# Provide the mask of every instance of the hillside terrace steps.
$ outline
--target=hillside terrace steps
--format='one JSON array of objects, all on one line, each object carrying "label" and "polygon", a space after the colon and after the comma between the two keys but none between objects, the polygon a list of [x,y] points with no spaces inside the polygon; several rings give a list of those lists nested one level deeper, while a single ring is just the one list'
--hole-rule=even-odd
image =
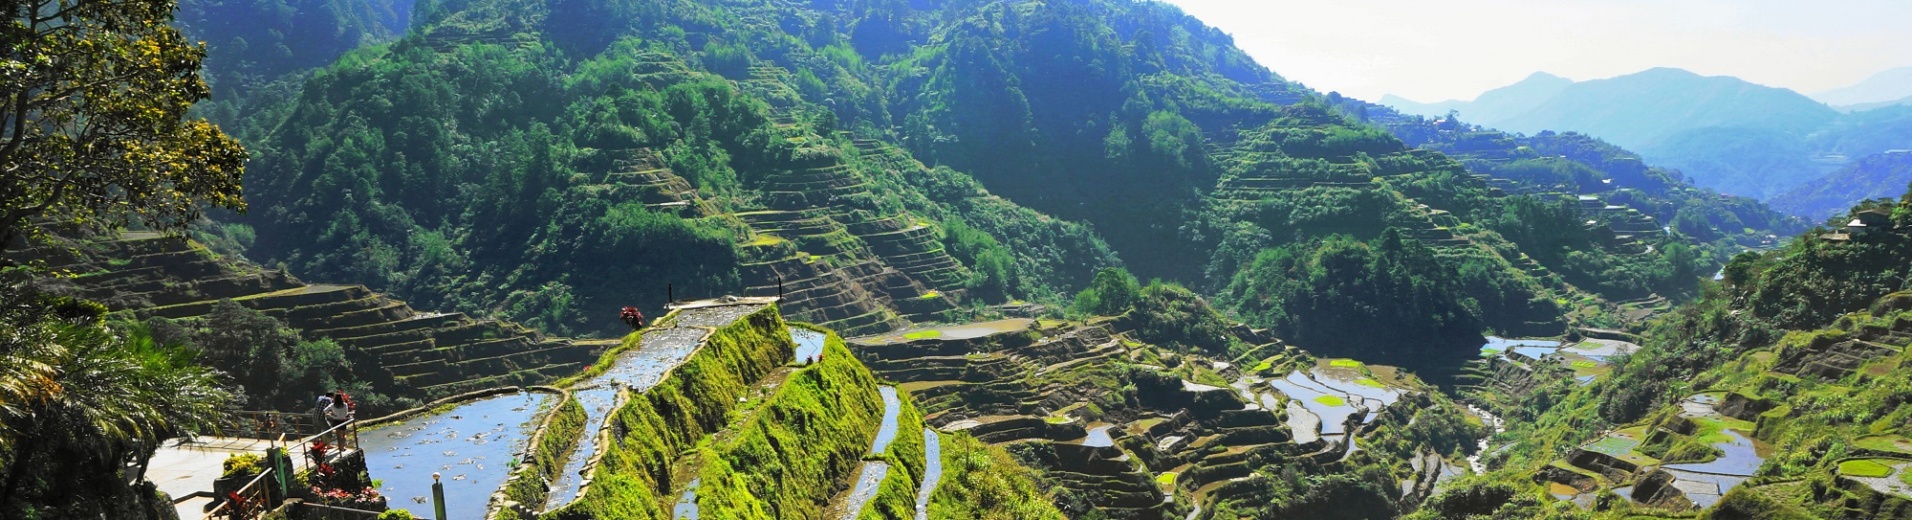
[{"label": "hillside terrace steps", "polygon": [[[55,289],[102,301],[111,309],[143,317],[190,318],[205,316],[223,299],[277,318],[307,338],[331,338],[378,375],[368,377],[379,391],[398,397],[426,399],[443,396],[434,392],[468,381],[508,381],[514,384],[534,384],[565,373],[539,372],[539,368],[589,362],[609,344],[545,337],[532,330],[508,323],[470,318],[462,313],[419,314],[402,301],[388,298],[359,285],[319,284],[307,285],[280,272],[216,257],[188,240],[149,233],[126,233],[116,237],[81,242],[59,238],[86,250],[76,256],[38,250],[8,251],[7,257],[38,257],[88,275],[58,280]],[[116,291],[143,290],[130,296]]]}]

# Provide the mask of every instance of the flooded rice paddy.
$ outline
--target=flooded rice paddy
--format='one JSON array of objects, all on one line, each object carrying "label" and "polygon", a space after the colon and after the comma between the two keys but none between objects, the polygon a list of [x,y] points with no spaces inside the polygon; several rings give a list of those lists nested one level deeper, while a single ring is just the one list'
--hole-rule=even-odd
[{"label": "flooded rice paddy", "polygon": [[922,483],[919,488],[916,504],[916,520],[927,520],[929,502],[940,480],[942,473],[941,443],[940,434],[932,428],[925,427],[923,433],[925,440],[925,470]]},{"label": "flooded rice paddy", "polygon": [[1109,432],[1113,426],[1109,425],[1104,425],[1087,429],[1087,435],[1078,444],[1088,447],[1108,447],[1113,446],[1113,440]]},{"label": "flooded rice paddy", "polygon": [[574,396],[584,405],[587,418],[576,449],[567,460],[565,468],[551,484],[551,491],[545,504],[546,511],[562,508],[577,499],[586,482],[589,462],[598,453],[597,437],[613,411],[618,388],[628,388],[634,393],[643,393],[661,383],[671,370],[687,361],[711,331],[703,327],[722,327],[763,308],[759,303],[682,309],[670,323],[644,331],[638,347],[622,353],[600,374],[574,386]]},{"label": "flooded rice paddy", "polygon": [[553,402],[553,394],[521,392],[471,400],[441,413],[422,415],[391,425],[361,431],[360,443],[370,472],[382,483],[378,490],[390,498],[390,508],[417,511],[431,511],[432,473],[439,473],[445,488],[447,514],[455,518],[484,518],[490,496],[500,488],[524,452],[528,439],[544,409]]},{"label": "flooded rice paddy", "polygon": [[852,339],[854,343],[870,345],[890,344],[927,339],[952,340],[963,340],[1028,329],[1035,320],[1019,318],[957,325],[921,327],[885,334]]},{"label": "flooded rice paddy", "polygon": [[871,454],[881,453],[894,441],[898,427],[900,411],[900,400],[894,386],[881,386],[879,391],[885,405],[885,409],[879,429],[870,449]]},{"label": "flooded rice paddy", "polygon": [[795,326],[787,328],[792,340],[796,346],[793,358],[796,362],[806,364],[811,360],[818,359],[823,354],[827,334]]},{"label": "flooded rice paddy", "polygon": [[[848,494],[842,501],[844,507],[841,518],[848,520],[856,518],[867,502],[874,496],[890,469],[889,463],[880,461],[865,461],[862,466]],[[879,390],[885,405],[883,419],[869,452],[873,455],[883,452],[896,437],[900,412],[900,401],[894,386],[881,386]]]},{"label": "flooded rice paddy", "polygon": [[673,518],[677,520],[699,520],[699,511],[696,501],[697,496],[696,491],[700,486],[702,479],[696,479],[691,482],[680,496],[678,501],[673,505]]},{"label": "flooded rice paddy", "polygon": [[1346,394],[1335,392],[1317,383],[1301,372],[1293,372],[1284,378],[1267,380],[1268,384],[1297,402],[1319,419],[1319,433],[1323,435],[1334,435],[1346,433],[1345,424],[1346,418],[1359,412],[1348,399]]}]

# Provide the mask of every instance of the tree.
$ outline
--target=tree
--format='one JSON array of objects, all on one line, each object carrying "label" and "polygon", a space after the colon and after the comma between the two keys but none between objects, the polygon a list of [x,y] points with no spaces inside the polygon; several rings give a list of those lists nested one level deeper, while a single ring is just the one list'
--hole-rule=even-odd
[{"label": "tree", "polygon": [[1074,306],[1076,310],[1094,315],[1116,315],[1126,312],[1133,306],[1140,294],[1141,289],[1138,280],[1125,269],[1119,268],[1106,268],[1097,272],[1090,285],[1075,297]]},{"label": "tree", "polygon": [[0,244],[31,233],[30,220],[54,214],[80,225],[123,225],[136,218],[156,229],[179,230],[200,216],[201,204],[243,210],[240,185],[246,153],[238,143],[206,120],[186,120],[187,109],[210,94],[199,74],[204,47],[188,43],[172,23],[175,0],[1,0],[10,17],[0,35],[0,173]]},{"label": "tree", "polygon": [[[93,304],[52,297],[18,294],[0,299],[0,415],[0,518],[127,517],[127,508],[145,507],[153,495],[131,488],[124,473],[141,473],[159,441],[184,432],[207,429],[233,397],[219,388],[216,371],[195,365],[186,350],[156,342],[138,326],[110,326],[99,319],[103,309]],[[128,469],[128,462],[139,462],[139,469]]]}]

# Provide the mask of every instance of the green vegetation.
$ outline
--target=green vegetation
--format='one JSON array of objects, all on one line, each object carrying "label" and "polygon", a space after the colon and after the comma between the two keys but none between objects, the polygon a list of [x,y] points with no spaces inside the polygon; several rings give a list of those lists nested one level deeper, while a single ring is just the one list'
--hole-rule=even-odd
[{"label": "green vegetation", "polygon": [[941,330],[933,329],[910,332],[903,334],[903,338],[910,340],[932,339],[940,337],[944,334]]},{"label": "green vegetation", "polygon": [[966,434],[957,433],[942,435],[942,456],[945,472],[931,499],[929,514],[931,518],[972,518],[982,520],[1060,520],[1065,518],[1047,498],[1044,491],[1036,487],[1031,470],[1019,464],[1000,448],[991,447]]},{"label": "green vegetation", "polygon": [[[823,504],[817,490],[832,489],[832,483],[850,478],[860,457],[867,451],[884,412],[874,379],[833,333],[827,341],[821,361],[792,374],[762,406],[750,423],[736,426],[739,431],[704,454],[698,498],[700,513],[716,518],[782,518],[819,515]],[[915,445],[916,475],[921,473],[922,445],[919,420]],[[899,444],[910,431],[899,429]],[[905,468],[894,468],[894,472],[909,476]],[[668,517],[668,510],[659,513],[659,518]]]},{"label": "green vegetation", "polygon": [[155,500],[152,483],[120,476],[132,463],[142,470],[161,440],[189,432],[208,431],[236,397],[224,390],[219,373],[193,363],[192,351],[158,342],[139,323],[105,323],[100,305],[40,294],[18,284],[16,267],[1,271],[8,289],[0,292],[0,402],[7,403],[0,415],[0,516],[37,519],[49,514],[100,517],[138,517],[169,504]]},{"label": "green vegetation", "polygon": [[891,469],[879,486],[878,494],[871,499],[857,517],[870,520],[891,519],[900,520],[914,517],[917,492],[923,480],[926,465],[925,452],[927,440],[923,434],[924,426],[921,412],[907,394],[898,393],[901,403],[895,439],[879,457],[890,465]]},{"label": "green vegetation", "polygon": [[1866,478],[1881,478],[1890,475],[1893,471],[1893,467],[1872,459],[1857,459],[1839,462],[1838,470],[1841,475]]},{"label": "green vegetation", "polygon": [[[1872,219],[1886,230],[1841,241],[1823,239],[1824,229],[1810,231],[1778,252],[1741,254],[1728,265],[1724,282],[1706,287],[1701,298],[1652,324],[1640,352],[1617,359],[1611,376],[1580,386],[1563,376],[1541,384],[1518,401],[1495,410],[1508,421],[1507,449],[1487,461],[1505,469],[1448,493],[1473,493],[1492,482],[1532,482],[1530,472],[1558,462],[1563,451],[1594,440],[1602,429],[1633,425],[1585,447],[1630,461],[1648,455],[1669,460],[1709,460],[1721,454],[1715,445],[1729,439],[1723,432],[1731,428],[1772,447],[1752,480],[1729,493],[1711,514],[1716,518],[1827,518],[1875,508],[1864,494],[1816,494],[1837,474],[1884,477],[1893,473],[1889,465],[1871,459],[1851,458],[1860,449],[1896,454],[1903,426],[1912,409],[1901,405],[1912,392],[1912,373],[1871,368],[1901,366],[1907,353],[1895,346],[1912,327],[1912,302],[1903,291],[1907,279],[1899,259],[1912,241],[1904,225],[1912,220],[1912,195],[1891,204],[1875,202],[1860,205],[1848,218]],[[1569,519],[1576,515],[1526,505],[1520,498],[1507,498],[1480,508],[1497,515]],[[1688,411],[1675,401],[1703,390],[1718,401],[1719,416],[1678,417]],[[1594,512],[1595,518],[1622,518],[1639,507],[1617,507]]]},{"label": "green vegetation", "polygon": [[0,129],[0,168],[8,172],[0,181],[0,244],[13,245],[16,238],[37,236],[45,231],[29,223],[36,219],[53,219],[70,226],[113,230],[135,221],[157,230],[182,231],[201,216],[204,207],[244,210],[240,184],[247,152],[212,123],[188,116],[188,109],[211,94],[199,74],[203,51],[170,25],[177,4],[172,0],[113,0],[78,8],[45,9],[25,4],[9,6],[9,62],[24,67],[6,89],[9,123]]},{"label": "green vegetation", "polygon": [[245,307],[228,299],[216,302],[204,317],[175,320],[154,317],[145,322],[156,341],[177,345],[195,352],[200,363],[223,369],[230,375],[235,394],[249,396],[252,408],[302,412],[310,410],[312,395],[335,390],[344,390],[360,403],[373,409],[402,409],[418,405],[415,400],[397,403],[372,389],[371,382],[353,369],[345,351],[330,339],[306,340],[282,321],[257,310]]},{"label": "green vegetation", "polygon": [[1092,315],[1117,315],[1126,312],[1140,297],[1141,287],[1137,279],[1126,270],[1118,268],[1112,268],[1099,271],[1089,285],[1075,296],[1073,310]]},{"label": "green vegetation", "polygon": [[[614,412],[610,419],[619,432],[606,447],[585,495],[564,509],[546,515],[558,518],[668,518],[673,483],[672,465],[678,455],[724,425],[724,418],[757,379],[788,362],[792,351],[776,306],[769,306],[713,333],[701,349],[660,383],[643,394],[630,397],[626,405]],[[632,334],[620,349],[634,348],[641,336]],[[720,485],[714,481],[706,481],[705,486]],[[845,400],[856,396],[837,396]]]},{"label": "green vegetation", "polygon": [[228,456],[222,463],[222,478],[244,477],[248,478],[261,472],[265,467],[265,461],[263,455],[256,453],[239,453]]},{"label": "green vegetation", "polygon": [[1339,396],[1327,395],[1323,395],[1313,398],[1316,402],[1330,406],[1343,406],[1347,404],[1347,400]]},{"label": "green vegetation", "polygon": [[1863,200],[1893,197],[1912,181],[1912,154],[1877,154],[1865,156],[1819,179],[1803,183],[1772,198],[1769,202],[1774,208],[1810,218],[1817,218],[1835,214]]}]

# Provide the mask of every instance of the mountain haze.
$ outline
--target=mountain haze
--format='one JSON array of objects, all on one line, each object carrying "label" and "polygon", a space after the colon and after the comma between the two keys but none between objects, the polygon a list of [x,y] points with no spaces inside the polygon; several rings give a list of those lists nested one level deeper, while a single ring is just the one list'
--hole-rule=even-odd
[{"label": "mountain haze", "polygon": [[1799,215],[1824,217],[1843,213],[1845,209],[1867,199],[1888,198],[1904,193],[1912,182],[1912,153],[1896,151],[1864,157],[1850,163],[1838,170],[1774,197],[1769,203],[1776,209]]},{"label": "mountain haze", "polygon": [[[1679,171],[1700,185],[1733,194],[1765,199],[1840,167],[1847,159],[1912,146],[1912,131],[1907,131],[1907,113],[1886,102],[1845,113],[1793,91],[1757,85],[1729,77],[1706,77],[1677,69],[1661,68],[1613,78],[1578,82],[1563,86],[1542,76],[1484,94],[1475,102],[1440,105],[1457,111],[1465,122],[1528,135],[1544,131],[1583,133],[1635,151],[1654,164]],[[1404,112],[1433,116],[1446,114],[1408,101]],[[1878,85],[1889,85],[1892,74],[1887,73]]]},{"label": "mountain haze", "polygon": [[1862,110],[1863,105],[1876,105],[1882,103],[1902,103],[1912,99],[1912,66],[1889,69],[1877,73],[1856,84],[1811,94],[1811,97],[1834,107],[1855,111]]},{"label": "mountain haze", "polygon": [[1384,96],[1379,103],[1395,107],[1404,113],[1429,117],[1444,117],[1450,109],[1459,111],[1459,116],[1465,120],[1493,126],[1497,123],[1519,116],[1549,101],[1575,83],[1571,80],[1543,72],[1537,72],[1517,83],[1487,91],[1471,101],[1450,101],[1428,104],[1420,104],[1394,96]]}]

